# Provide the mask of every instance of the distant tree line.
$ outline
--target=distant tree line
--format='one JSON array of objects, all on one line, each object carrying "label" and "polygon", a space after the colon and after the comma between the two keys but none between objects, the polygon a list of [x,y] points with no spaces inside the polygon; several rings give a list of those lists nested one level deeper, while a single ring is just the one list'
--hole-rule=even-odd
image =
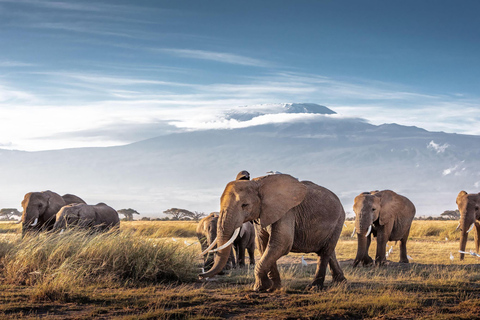
[{"label": "distant tree line", "polygon": [[[186,221],[190,220],[195,221],[199,221],[203,217],[207,215],[203,212],[195,211],[190,211],[185,209],[175,208],[171,208],[162,212],[167,216],[163,218],[157,218],[143,217],[139,220],[144,221]],[[140,213],[133,209],[130,208],[126,209],[121,209],[117,211],[120,214],[126,216],[121,220],[128,221],[133,221],[133,215],[140,215]]]}]

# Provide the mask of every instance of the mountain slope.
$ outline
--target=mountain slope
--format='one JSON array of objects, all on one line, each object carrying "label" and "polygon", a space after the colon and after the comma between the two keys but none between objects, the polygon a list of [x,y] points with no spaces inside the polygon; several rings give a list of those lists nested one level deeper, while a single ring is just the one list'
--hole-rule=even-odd
[{"label": "mountain slope", "polygon": [[18,207],[26,192],[49,189],[62,193],[76,193],[90,203],[104,201],[117,209],[132,207],[145,215],[151,216],[171,207],[179,207],[206,212],[218,210],[220,196],[226,184],[233,179],[240,170],[248,170],[253,178],[272,170],[288,173],[302,180],[309,180],[333,190],[341,199],[347,212],[352,211],[353,198],[360,192],[377,189],[392,189],[410,198],[417,207],[417,215],[437,215],[445,210],[455,208],[455,198],[460,190],[477,191],[480,187],[480,137],[431,132],[419,128],[390,124],[376,126],[359,119],[346,119],[319,114],[314,119],[298,120],[288,123],[258,125],[246,128],[175,133],[119,147],[72,149],[38,152],[0,151],[0,167],[3,189],[0,199],[0,207]]}]

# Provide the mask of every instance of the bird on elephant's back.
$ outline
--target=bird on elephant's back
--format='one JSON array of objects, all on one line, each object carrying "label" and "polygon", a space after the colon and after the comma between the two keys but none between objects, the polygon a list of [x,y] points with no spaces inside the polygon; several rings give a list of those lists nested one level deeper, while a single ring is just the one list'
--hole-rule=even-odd
[{"label": "bird on elephant's back", "polygon": [[386,246],[388,241],[400,241],[400,262],[409,263],[406,246],[410,229],[416,212],[415,207],[409,199],[390,190],[363,192],[355,198],[353,208],[356,215],[354,233],[356,230],[357,238],[357,254],[353,266],[356,267],[360,262],[364,265],[368,265],[373,263],[373,259],[368,255],[368,251],[371,241],[371,235],[377,238],[377,247],[375,261],[375,265],[382,265],[386,260]]},{"label": "bird on elephant's back", "polygon": [[72,194],[66,194],[61,196],[57,193],[56,193],[49,190],[41,192],[30,192],[25,195],[21,204],[23,209],[23,214],[21,219],[22,225],[22,238],[27,232],[34,231],[36,232],[41,231],[47,231],[52,229],[56,219],[57,212],[65,205],[73,203],[84,203],[86,202],[79,197]]},{"label": "bird on elephant's back", "polygon": [[228,183],[221,197],[221,207],[218,225],[219,230],[217,244],[222,248],[215,259],[215,263],[210,271],[199,275],[201,279],[218,274],[227,262],[231,243],[245,222],[254,221],[255,225],[258,248],[262,255],[261,259],[256,262],[254,291],[272,291],[282,286],[277,266],[277,260],[290,252],[314,252],[319,254],[317,272],[310,288],[321,288],[324,282],[327,265],[331,268],[333,282],[344,282],[345,278],[335,255],[335,248],[341,232],[345,218],[345,212],[337,196],[327,189],[308,181],[299,182],[296,178],[285,174],[276,174],[248,180],[238,180]]}]

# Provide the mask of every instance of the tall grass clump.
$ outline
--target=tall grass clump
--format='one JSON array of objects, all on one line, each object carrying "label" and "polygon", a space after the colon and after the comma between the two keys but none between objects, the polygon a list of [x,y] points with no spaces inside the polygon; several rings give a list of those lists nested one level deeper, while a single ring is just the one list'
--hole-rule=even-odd
[{"label": "tall grass clump", "polygon": [[199,222],[189,221],[130,221],[128,222],[122,222],[122,230],[133,231],[135,236],[139,236],[153,238],[176,237],[196,237],[196,228]]},{"label": "tall grass clump", "polygon": [[114,232],[99,234],[92,234],[85,231],[71,230],[61,234],[41,234],[29,236],[18,242],[5,253],[3,260],[3,273],[7,282],[19,284],[36,285],[61,296],[74,286],[101,283],[113,283],[126,286],[168,282],[186,282],[194,280],[197,269],[197,253],[183,246],[161,241],[155,242],[132,236],[131,232]]}]

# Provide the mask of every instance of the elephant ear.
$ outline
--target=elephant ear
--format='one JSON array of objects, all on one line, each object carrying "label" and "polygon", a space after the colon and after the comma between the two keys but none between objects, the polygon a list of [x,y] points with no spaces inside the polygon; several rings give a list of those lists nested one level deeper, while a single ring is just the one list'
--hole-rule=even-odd
[{"label": "elephant ear", "polygon": [[296,179],[289,175],[281,174],[277,174],[264,177],[259,180],[260,185],[259,189],[259,193],[261,201],[261,211],[259,217],[261,227],[264,228],[274,223],[283,217],[289,210],[298,205],[303,201],[307,193],[307,187]]},{"label": "elephant ear", "polygon": [[391,221],[393,221],[395,217],[394,216],[397,211],[398,211],[397,207],[400,205],[393,196],[392,191],[385,190],[377,193],[373,196],[380,198],[380,206],[381,208],[379,213],[379,224],[384,225]]},{"label": "elephant ear", "polygon": [[45,191],[45,193],[47,197],[47,203],[48,209],[50,214],[55,214],[66,204],[62,197],[58,194],[54,192],[50,191]]},{"label": "elephant ear", "polygon": [[460,191],[456,199],[457,206],[458,204],[459,206],[459,204],[466,195],[468,195],[468,193],[467,192],[462,190],[463,191]]}]

